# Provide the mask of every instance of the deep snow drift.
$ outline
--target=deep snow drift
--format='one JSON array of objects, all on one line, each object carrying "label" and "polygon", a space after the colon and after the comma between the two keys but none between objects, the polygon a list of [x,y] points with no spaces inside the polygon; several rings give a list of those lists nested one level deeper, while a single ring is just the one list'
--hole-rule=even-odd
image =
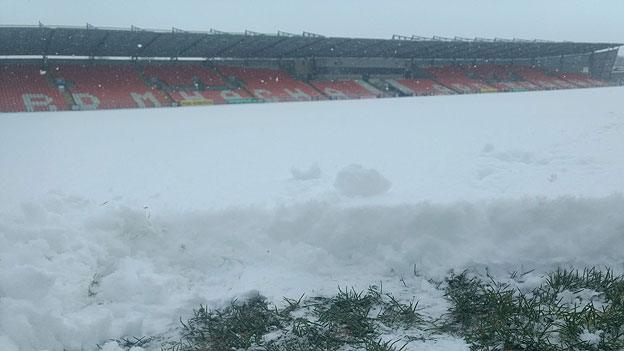
[{"label": "deep snow drift", "polygon": [[[164,334],[200,303],[216,306],[255,289],[274,301],[307,293],[329,294],[339,285],[361,288],[378,281],[406,297],[418,296],[426,314],[437,315],[447,306],[442,294],[427,279],[442,279],[450,269],[483,268],[504,272],[520,268],[539,272],[557,265],[609,265],[624,271],[624,199],[620,194],[624,188],[624,88],[445,97],[150,110],[20,114],[0,115],[0,350],[93,350],[110,338]],[[462,341],[444,337],[431,345],[412,343],[408,349],[466,350]],[[363,193],[368,184],[379,191]]]}]

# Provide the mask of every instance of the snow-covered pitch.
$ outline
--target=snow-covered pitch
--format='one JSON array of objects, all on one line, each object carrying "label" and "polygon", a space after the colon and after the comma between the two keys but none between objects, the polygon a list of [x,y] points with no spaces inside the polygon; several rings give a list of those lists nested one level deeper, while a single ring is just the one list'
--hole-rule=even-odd
[{"label": "snow-covered pitch", "polygon": [[[329,102],[295,103],[165,109],[43,113],[0,115],[0,350],[92,350],[114,337],[168,334],[200,304],[217,307],[254,289],[278,304],[282,297],[333,293],[338,285],[364,288],[376,281],[406,297],[417,296],[426,314],[436,316],[448,306],[441,293],[427,281],[442,278],[452,269],[488,267],[492,271],[535,270],[534,275],[559,265],[606,265],[624,271],[624,88]],[[409,350],[468,350],[463,341],[449,337],[427,344],[411,343]],[[106,350],[118,349],[109,343]]]}]

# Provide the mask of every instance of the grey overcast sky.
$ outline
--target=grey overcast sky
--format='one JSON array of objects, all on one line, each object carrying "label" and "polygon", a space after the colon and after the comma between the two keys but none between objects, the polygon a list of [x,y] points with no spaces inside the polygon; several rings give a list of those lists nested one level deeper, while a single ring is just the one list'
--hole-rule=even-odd
[{"label": "grey overcast sky", "polygon": [[246,29],[261,32],[273,33],[279,30],[298,33],[305,30],[331,36],[342,36],[387,38],[394,34],[433,36],[491,37],[583,41],[624,42],[624,0],[373,0],[119,0],[0,0],[0,24],[36,24],[40,21],[45,24],[58,25],[84,25],[128,27],[132,24],[139,27],[167,29],[173,26],[190,30],[206,30],[213,28],[225,31],[242,31]]}]

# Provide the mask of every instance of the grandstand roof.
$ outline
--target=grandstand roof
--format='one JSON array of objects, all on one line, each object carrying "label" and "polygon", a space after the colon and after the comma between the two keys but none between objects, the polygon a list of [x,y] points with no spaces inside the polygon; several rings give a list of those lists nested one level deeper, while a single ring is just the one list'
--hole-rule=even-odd
[{"label": "grandstand roof", "polygon": [[174,28],[170,30],[146,30],[135,27],[129,29],[85,27],[40,26],[0,26],[0,56],[75,56],[98,57],[159,57],[182,58],[290,58],[313,57],[374,57],[440,59],[473,58],[501,59],[516,58],[528,58],[580,54],[615,48],[624,45],[617,43],[596,43],[556,42],[533,40],[477,39],[405,36],[396,35],[391,39],[372,39],[327,37],[305,32],[301,35],[279,32],[275,36],[248,31],[241,33],[227,33],[214,30],[207,32],[192,32]]}]

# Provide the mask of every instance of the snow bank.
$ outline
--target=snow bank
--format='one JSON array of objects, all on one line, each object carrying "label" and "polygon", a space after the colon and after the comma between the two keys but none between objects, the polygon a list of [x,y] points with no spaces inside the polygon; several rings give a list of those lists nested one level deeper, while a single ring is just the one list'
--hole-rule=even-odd
[{"label": "snow bank", "polygon": [[[168,330],[200,303],[218,306],[234,297],[256,289],[277,303],[283,296],[295,297],[305,293],[331,293],[339,286],[351,285],[362,288],[381,279],[386,287],[418,296],[426,312],[435,315],[445,307],[441,293],[428,283],[428,279],[442,279],[450,270],[486,266],[506,272],[518,269],[543,271],[557,265],[609,265],[623,270],[624,199],[621,195],[598,199],[575,198],[506,200],[478,203],[463,202],[443,205],[428,203],[388,206],[353,206],[337,200],[315,201],[275,208],[249,207],[217,211],[147,214],[142,208],[114,207],[83,200],[76,206],[76,198],[57,196],[24,207],[21,215],[3,217],[0,223],[0,332],[25,350],[93,349],[94,345],[110,338],[159,334]],[[404,278],[411,289],[405,290],[398,280]]]}]

